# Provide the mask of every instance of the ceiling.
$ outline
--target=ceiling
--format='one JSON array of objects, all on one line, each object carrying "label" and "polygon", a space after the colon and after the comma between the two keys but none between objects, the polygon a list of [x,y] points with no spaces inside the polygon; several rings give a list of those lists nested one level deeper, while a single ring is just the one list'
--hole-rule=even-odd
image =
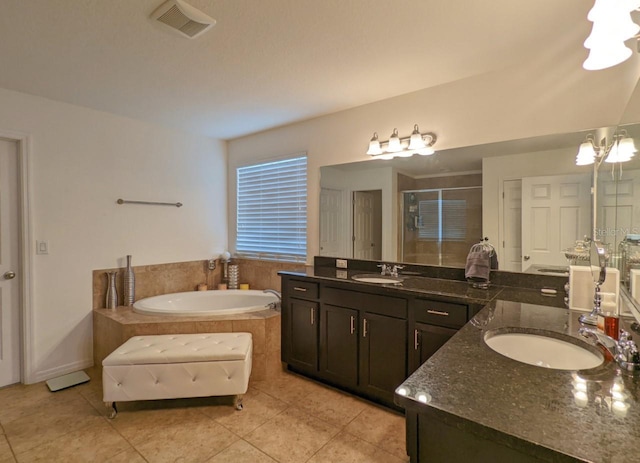
[{"label": "ceiling", "polygon": [[190,4],[218,20],[215,28],[192,41],[158,27],[148,16],[163,0],[2,0],[0,19],[0,87],[109,112],[223,139],[229,139],[516,65],[552,48],[561,37],[578,37],[574,52],[586,56],[580,42],[591,30],[585,16],[593,3],[589,0],[545,0],[518,2],[511,0],[472,1],[463,0],[187,0]]}]

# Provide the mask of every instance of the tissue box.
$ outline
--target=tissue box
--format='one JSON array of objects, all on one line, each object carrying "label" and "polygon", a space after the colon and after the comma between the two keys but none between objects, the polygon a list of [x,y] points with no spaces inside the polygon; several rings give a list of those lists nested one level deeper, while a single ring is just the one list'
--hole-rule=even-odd
[{"label": "tissue box", "polygon": [[[570,266],[569,279],[570,284],[569,299],[569,308],[572,310],[591,311],[593,308],[593,302],[595,287],[590,266]],[[620,273],[618,269],[607,266],[605,282],[600,287],[602,293],[615,293],[615,305],[619,308],[619,295]]]}]

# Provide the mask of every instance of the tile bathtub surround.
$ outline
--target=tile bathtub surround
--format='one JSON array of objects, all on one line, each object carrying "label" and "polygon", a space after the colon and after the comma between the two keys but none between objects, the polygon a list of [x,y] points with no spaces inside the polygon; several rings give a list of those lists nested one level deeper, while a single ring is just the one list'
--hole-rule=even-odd
[{"label": "tile bathtub surround", "polygon": [[33,461],[64,462],[74,461],[147,462],[182,461],[217,463],[329,463],[398,463],[409,461],[404,452],[404,418],[359,399],[293,374],[283,372],[273,379],[252,382],[244,400],[244,411],[234,411],[229,398],[207,398],[121,403],[118,416],[113,420],[106,418],[107,410],[102,401],[100,369],[89,369],[91,382],[56,393],[50,393],[43,382],[33,385],[15,385],[0,389],[0,403],[5,404],[0,411],[0,462],[29,462]]},{"label": "tile bathtub surround", "polygon": [[115,309],[94,309],[93,316],[94,365],[100,366],[103,359],[131,337],[136,336],[166,334],[216,333],[221,332],[248,332],[252,334],[253,344],[252,380],[263,380],[278,374],[282,368],[280,357],[280,344],[281,316],[278,310],[266,310],[248,313],[222,316],[175,316],[147,315],[135,313],[130,307],[119,307]]},{"label": "tile bathtub surround", "polygon": [[[216,270],[208,271],[208,260],[139,266],[133,266],[136,279],[136,291],[135,300],[163,294],[196,290],[198,284],[207,283],[209,289],[215,289],[223,278],[221,261],[217,259],[216,264]],[[281,285],[277,272],[281,270],[304,271],[306,265],[302,264],[244,259],[232,259],[239,265],[240,283],[248,283],[251,289],[275,289],[280,291]],[[105,272],[118,270],[117,289],[120,303],[122,301],[124,268],[93,270],[93,309],[104,308],[107,285],[107,280]]]},{"label": "tile bathtub surround", "polygon": [[[136,287],[135,300],[163,294],[196,290],[198,284],[207,283],[211,289],[222,281],[222,268],[218,259],[216,263],[216,270],[208,271],[208,260],[197,261],[137,266],[133,267],[136,280]],[[124,267],[122,268],[93,270],[93,309],[104,308],[107,288],[107,280],[105,272],[118,270],[117,281],[117,290],[120,302],[122,302],[123,290],[123,279]]]},{"label": "tile bathtub surround", "polygon": [[277,271],[305,271],[305,265],[303,264],[258,260],[246,259],[233,259],[233,262],[239,264],[239,271],[240,279],[239,283],[248,283],[251,289],[274,289],[281,292],[281,282]]}]

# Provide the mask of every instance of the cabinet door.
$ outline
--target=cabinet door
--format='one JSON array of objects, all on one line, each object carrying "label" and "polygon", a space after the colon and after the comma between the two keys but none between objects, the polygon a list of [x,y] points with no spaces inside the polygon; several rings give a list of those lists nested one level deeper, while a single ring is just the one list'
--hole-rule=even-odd
[{"label": "cabinet door", "polygon": [[320,370],[323,376],[335,383],[353,387],[357,386],[358,364],[358,336],[357,332],[358,316],[357,310],[323,304],[320,313]]},{"label": "cabinet door", "polygon": [[414,371],[421,365],[443,345],[458,331],[454,329],[420,323],[414,323],[412,333],[413,339],[412,348],[410,352],[410,374]]},{"label": "cabinet door", "polygon": [[367,312],[363,312],[361,323],[360,380],[360,388],[367,393],[381,399],[393,403],[393,395],[395,388],[407,378],[407,321],[405,320]]},{"label": "cabinet door", "polygon": [[290,322],[288,327],[289,337],[289,351],[288,362],[290,365],[309,372],[316,372],[318,368],[318,304],[314,302],[290,299],[288,304]]}]

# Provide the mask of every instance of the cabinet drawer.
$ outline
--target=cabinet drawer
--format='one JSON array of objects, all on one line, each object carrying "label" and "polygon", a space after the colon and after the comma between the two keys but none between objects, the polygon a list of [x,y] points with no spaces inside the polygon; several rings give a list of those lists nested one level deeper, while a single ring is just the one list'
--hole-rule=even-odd
[{"label": "cabinet drawer", "polygon": [[366,310],[368,312],[384,315],[397,318],[407,318],[407,300],[399,298],[341,289],[329,287],[323,287],[323,302],[334,305],[349,308]]},{"label": "cabinet drawer", "polygon": [[419,322],[448,327],[461,328],[468,320],[468,309],[466,305],[457,304],[433,301],[428,300],[416,299],[413,304],[414,310],[415,320]]},{"label": "cabinet drawer", "polygon": [[312,299],[314,300],[318,298],[318,283],[308,281],[300,280],[294,280],[292,279],[287,282],[288,293],[290,297],[305,299]]}]

